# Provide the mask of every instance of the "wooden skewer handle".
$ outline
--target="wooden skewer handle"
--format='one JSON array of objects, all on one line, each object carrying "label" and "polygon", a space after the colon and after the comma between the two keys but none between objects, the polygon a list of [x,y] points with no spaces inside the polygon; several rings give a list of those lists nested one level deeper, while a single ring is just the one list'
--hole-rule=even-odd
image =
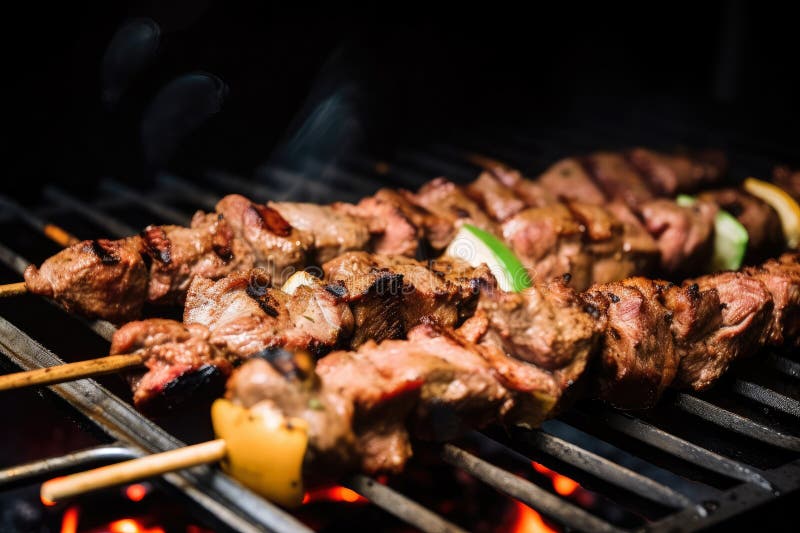
[{"label": "wooden skewer handle", "polygon": [[27,292],[27,288],[25,282],[18,282],[2,285],[0,285],[0,298],[9,297],[15,296],[23,294]]},{"label": "wooden skewer handle", "polygon": [[14,373],[0,376],[0,391],[38,385],[46,385],[111,373],[123,369],[141,365],[144,361],[142,356],[137,354],[127,354],[123,355],[115,355],[56,366]]},{"label": "wooden skewer handle", "polygon": [[80,242],[78,238],[72,235],[60,227],[53,224],[46,224],[43,229],[43,233],[50,239],[63,247],[67,247],[78,242]]},{"label": "wooden skewer handle", "polygon": [[42,501],[55,502],[91,491],[132,482],[182,469],[220,461],[226,456],[226,444],[224,440],[219,439],[203,443],[127,461],[48,481],[41,486]]}]

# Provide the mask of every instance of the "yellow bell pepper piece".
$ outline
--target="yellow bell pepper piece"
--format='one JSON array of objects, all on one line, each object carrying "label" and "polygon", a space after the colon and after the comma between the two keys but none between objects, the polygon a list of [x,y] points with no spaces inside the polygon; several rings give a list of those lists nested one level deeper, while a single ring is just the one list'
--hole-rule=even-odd
[{"label": "yellow bell pepper piece", "polygon": [[778,214],[780,219],[787,244],[790,249],[796,249],[800,244],[800,205],[785,191],[776,185],[756,179],[751,177],[746,179],[744,183],[745,190],[754,196],[759,198],[773,207]]},{"label": "yellow bell pepper piece", "polygon": [[287,507],[301,505],[303,497],[302,466],[308,443],[308,426],[305,420],[285,417],[269,404],[258,404],[249,409],[237,405],[225,399],[217,399],[211,409],[213,428],[218,437],[226,441],[227,457],[222,463],[223,469],[249,488],[270,500]]}]

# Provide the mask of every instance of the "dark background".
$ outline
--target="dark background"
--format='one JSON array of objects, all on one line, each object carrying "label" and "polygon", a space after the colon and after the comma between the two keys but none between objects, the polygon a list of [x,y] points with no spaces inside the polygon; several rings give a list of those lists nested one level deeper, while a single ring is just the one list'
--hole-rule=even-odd
[{"label": "dark background", "polygon": [[[500,127],[527,130],[622,124],[631,142],[666,141],[651,134],[647,117],[656,112],[683,126],[668,141],[677,144],[715,143],[731,151],[752,142],[768,151],[775,146],[776,162],[798,163],[797,25],[794,15],[766,3],[734,2],[657,3],[644,8],[640,3],[531,5],[523,10],[492,4],[478,8],[383,4],[370,10],[348,11],[338,7],[278,7],[259,2],[232,5],[209,1],[38,5],[4,15],[4,81],[10,90],[4,122],[7,151],[3,191],[33,201],[42,183],[55,182],[75,190],[105,176],[146,183],[158,169],[166,167],[188,176],[212,167],[247,175],[272,156],[296,158],[316,150],[324,156],[362,146],[377,153],[401,144],[420,144]],[[103,103],[103,57],[115,32],[132,17],[149,17],[161,27],[158,49],[151,61],[127,83],[114,106]],[[204,110],[192,107],[193,98],[174,98],[161,112],[163,125],[145,141],[162,149],[155,158],[142,153],[142,120],[160,89],[179,76],[200,71],[214,74],[225,84],[222,110],[204,121]],[[194,116],[201,124],[195,128],[180,127],[167,115],[176,109],[179,116]],[[296,134],[316,105],[327,102],[300,133]],[[597,147],[607,142],[600,133]]]}]

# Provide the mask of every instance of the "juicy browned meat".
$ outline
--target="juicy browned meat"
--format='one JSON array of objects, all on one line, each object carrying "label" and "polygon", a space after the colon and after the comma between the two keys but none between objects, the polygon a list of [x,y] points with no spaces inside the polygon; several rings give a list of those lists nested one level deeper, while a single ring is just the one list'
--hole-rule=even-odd
[{"label": "juicy browned meat", "polygon": [[582,164],[576,158],[567,158],[557,162],[547,169],[537,180],[540,185],[552,195],[562,201],[570,201],[593,205],[603,205],[607,202],[605,196],[593,181],[591,177]]},{"label": "juicy browned meat", "polygon": [[610,199],[622,201],[632,208],[636,208],[644,202],[652,199],[653,195],[640,173],[620,154],[609,152],[598,152],[590,155],[586,160],[586,164],[592,176]]},{"label": "juicy browned meat", "polygon": [[617,407],[639,409],[653,406],[666,388],[673,381],[679,363],[670,329],[671,314],[659,302],[660,285],[645,278],[631,278],[620,282],[592,287],[584,296],[587,302],[608,315],[607,324],[600,356],[600,367],[598,379],[599,396]]},{"label": "juicy browned meat", "polygon": [[199,276],[210,279],[218,279],[232,272],[248,269],[253,267],[253,257],[249,247],[241,239],[235,238],[232,230],[222,215],[197,212],[194,216],[190,227],[172,226],[149,226],[141,233],[145,250],[151,258],[150,279],[148,290],[148,301],[158,304],[183,304],[190,283],[195,276]]},{"label": "juicy browned meat", "polygon": [[510,293],[494,290],[483,290],[477,309],[489,322],[480,343],[498,346],[508,355],[526,361],[552,373],[560,390],[565,390],[572,386],[583,373],[605,329],[605,316],[597,309],[586,305],[576,292],[559,280],[555,280],[536,285],[519,293]]},{"label": "juicy browned meat", "polygon": [[682,361],[679,379],[679,384],[699,390],[705,389],[716,381],[727,369],[731,362],[754,353],[765,341],[772,318],[773,301],[770,293],[762,282],[745,274],[737,272],[727,272],[719,274],[706,276],[688,281],[684,284],[692,290],[707,291],[716,290],[722,307],[721,314],[721,325],[693,345]]},{"label": "juicy browned meat", "polygon": [[195,278],[188,292],[183,321],[188,324],[202,324],[211,331],[211,342],[223,347],[229,353],[242,359],[260,351],[278,346],[293,350],[307,350],[317,354],[326,352],[350,336],[353,326],[353,316],[346,302],[326,289],[322,282],[315,282],[313,286],[301,286],[291,295],[270,287],[269,277],[262,271],[256,269],[231,275],[216,282],[201,278]]},{"label": "juicy browned meat", "polygon": [[196,324],[188,326],[175,321],[163,319],[149,319],[149,320],[130,322],[115,332],[110,349],[110,354],[127,354],[138,353],[145,356],[144,369],[130,373],[129,378],[133,391],[133,399],[137,409],[148,410],[156,405],[167,406],[179,402],[191,395],[201,386],[207,388],[214,384],[219,385],[232,371],[232,362],[228,354],[209,341],[209,330],[204,326]]},{"label": "juicy browned meat", "polygon": [[784,246],[784,240],[781,222],[776,212],[766,203],[740,189],[731,188],[704,192],[698,195],[699,200],[712,202],[735,217],[747,230],[749,238],[747,255],[745,259],[747,263],[755,263],[775,254],[775,250],[782,250]]},{"label": "juicy browned meat", "polygon": [[710,259],[714,234],[714,222],[718,209],[714,203],[701,201],[690,207],[683,207],[671,200],[657,199],[643,204],[639,210],[647,229],[656,239],[661,258],[660,263],[661,269],[668,274],[683,274],[701,271]]},{"label": "juicy browned meat", "polygon": [[93,317],[105,319],[118,324],[138,317],[147,296],[148,274],[142,255],[142,241],[138,236],[114,241],[105,239],[85,241],[72,245],[49,258],[38,268],[32,264],[23,272],[28,292],[54,299],[70,311]]},{"label": "juicy browned meat", "polygon": [[[541,207],[555,203],[559,200],[537,181],[533,181],[524,177],[521,172],[506,165],[499,161],[482,156],[471,156],[472,161],[486,170],[498,182],[507,188],[528,207]],[[502,197],[507,195],[499,189],[494,195],[495,199],[487,199],[488,203],[494,203],[496,199],[503,201]],[[474,185],[472,194],[483,196],[482,191]],[[500,211],[509,211],[509,206],[503,207],[499,205],[495,207]],[[495,217],[496,220],[503,220],[514,213],[510,213],[501,219]],[[496,187],[494,183],[489,183],[492,187]]]},{"label": "juicy browned meat", "polygon": [[228,195],[218,202],[215,210],[223,216],[235,235],[250,247],[254,258],[254,266],[266,269],[275,284],[280,285],[293,273],[307,265],[314,243],[314,236],[291,226],[276,209],[267,205],[253,203],[245,197],[238,195]]},{"label": "juicy browned meat", "polygon": [[435,261],[428,265],[404,256],[385,256],[353,251],[323,265],[327,281],[341,284],[353,309],[356,322],[356,333],[352,342],[353,346],[358,346],[368,339],[379,341],[385,338],[396,338],[402,336],[405,331],[421,323],[423,318],[444,326],[455,326],[474,311],[480,286],[494,285],[495,281],[487,267],[483,266],[476,269],[460,261],[444,259]]},{"label": "juicy browned meat", "polygon": [[772,313],[772,319],[766,336],[767,342],[773,345],[781,345],[788,340],[793,341],[795,345],[800,345],[800,259],[798,254],[785,254],[778,260],[771,259],[760,266],[745,269],[745,273],[763,283],[771,294],[774,306]]},{"label": "juicy browned meat", "polygon": [[686,154],[666,154],[643,148],[634,148],[628,154],[629,160],[648,180],[652,188],[662,195],[673,196],[678,193],[694,191],[718,180],[724,171],[725,165],[723,160],[722,164],[705,157],[693,158]]},{"label": "juicy browned meat", "polygon": [[464,191],[482,207],[485,212],[495,221],[501,222],[525,208],[526,204],[513,190],[502,183],[491,172],[482,172],[477,179],[466,186]]},{"label": "juicy browned meat", "polygon": [[276,210],[292,227],[313,237],[313,252],[312,256],[314,264],[321,264],[347,251],[365,249],[369,241],[370,235],[368,229],[363,221],[337,209],[332,206],[306,203],[276,202],[268,202],[268,206]]},{"label": "juicy browned meat", "polygon": [[[414,256],[423,237],[423,227],[434,228],[433,234],[437,235],[435,230],[437,223],[429,213],[411,203],[403,193],[389,189],[381,189],[375,195],[363,199],[356,205],[341,203],[334,204],[334,209],[347,213],[362,220],[371,235],[370,248],[374,253]],[[443,231],[449,232],[449,228]]]},{"label": "juicy browned meat", "polygon": [[793,170],[786,166],[776,166],[773,171],[773,179],[774,183],[783,189],[797,200],[800,201],[800,170]]},{"label": "juicy browned meat", "polygon": [[[435,216],[438,224],[441,219],[449,224],[449,231],[447,235],[437,235],[436,241],[429,239],[435,248],[443,242],[445,246],[450,242],[460,227],[466,223],[474,225],[491,233],[497,234],[498,230],[494,223],[478,204],[471,200],[459,186],[443,178],[437,178],[422,186],[417,193],[411,196],[411,201],[427,210]],[[436,230],[441,231],[441,227],[437,226]]]}]

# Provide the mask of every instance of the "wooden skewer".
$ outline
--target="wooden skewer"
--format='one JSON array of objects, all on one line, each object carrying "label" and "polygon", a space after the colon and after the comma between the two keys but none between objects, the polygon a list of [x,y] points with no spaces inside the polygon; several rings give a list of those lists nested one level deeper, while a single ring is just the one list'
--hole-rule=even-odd
[{"label": "wooden skewer", "polygon": [[27,292],[27,288],[25,282],[18,282],[2,285],[0,285],[0,298],[3,298],[15,296],[23,294]]},{"label": "wooden skewer", "polygon": [[126,368],[142,365],[144,361],[143,356],[136,354],[125,354],[121,355],[115,355],[56,366],[14,373],[0,376],[0,391],[38,385],[46,385],[111,373]]},{"label": "wooden skewer", "polygon": [[226,457],[227,447],[225,440],[218,439],[207,442],[123,462],[68,476],[47,481],[41,487],[42,500],[55,502],[91,491],[122,484],[128,483],[182,469],[220,461]]},{"label": "wooden skewer", "polygon": [[47,223],[42,230],[44,235],[64,248],[81,241],[79,239],[58,226]]}]

